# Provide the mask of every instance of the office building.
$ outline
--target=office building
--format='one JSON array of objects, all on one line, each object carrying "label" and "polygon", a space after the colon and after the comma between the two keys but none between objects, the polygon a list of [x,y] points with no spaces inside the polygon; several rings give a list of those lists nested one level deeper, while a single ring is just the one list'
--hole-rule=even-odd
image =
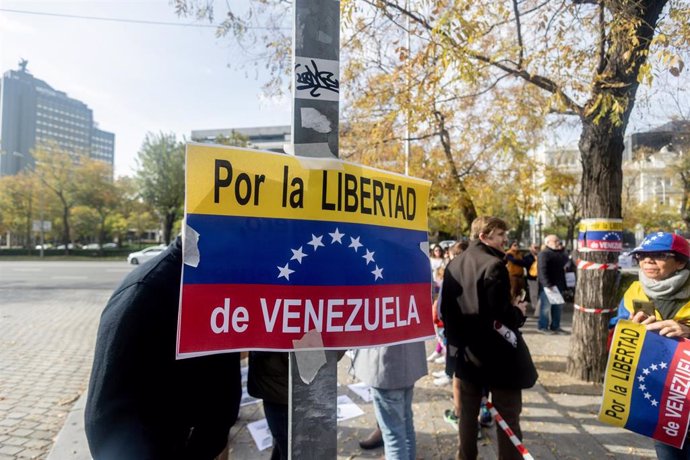
[{"label": "office building", "polygon": [[66,93],[53,88],[44,81],[36,78],[26,69],[27,61],[21,60],[18,70],[8,70],[3,76],[0,88],[0,176],[15,175],[32,163],[32,150],[41,144],[55,143],[65,151],[84,154],[112,165],[114,164],[114,156],[115,134],[99,129],[94,121],[93,112],[85,103],[69,97]]},{"label": "office building", "polygon": [[285,125],[283,126],[276,126],[244,128],[195,130],[191,132],[191,137],[193,141],[198,142],[212,143],[216,142],[218,138],[225,138],[232,137],[233,133],[238,134],[246,138],[248,142],[248,147],[263,150],[284,153],[284,145],[291,142],[291,125]]}]

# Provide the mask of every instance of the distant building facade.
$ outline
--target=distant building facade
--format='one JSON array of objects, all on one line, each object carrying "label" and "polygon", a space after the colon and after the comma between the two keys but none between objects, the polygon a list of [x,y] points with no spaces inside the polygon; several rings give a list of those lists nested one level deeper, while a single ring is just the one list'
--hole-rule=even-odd
[{"label": "distant building facade", "polygon": [[192,130],[191,137],[193,141],[198,142],[213,143],[220,137],[229,138],[234,133],[244,136],[248,139],[249,147],[261,150],[266,150],[275,152],[284,153],[284,145],[291,143],[291,125],[285,125],[281,126],[258,127],[246,128],[222,129]]},{"label": "distant building facade", "polygon": [[0,88],[0,176],[15,175],[33,162],[31,152],[35,147],[44,143],[54,142],[64,150],[71,152],[81,153],[114,166],[115,134],[99,129],[94,121],[92,110],[83,102],[69,97],[66,93],[56,90],[42,80],[36,78],[26,70],[26,61],[21,61],[19,70],[8,70],[3,76]]},{"label": "distant building facade", "polygon": [[[645,204],[654,209],[661,205],[680,210],[684,190],[677,166],[680,158],[690,153],[690,121],[673,121],[653,129],[626,135],[623,156],[623,202],[629,204]],[[556,168],[560,171],[581,178],[582,168],[578,147],[545,149],[536,156],[541,163]],[[549,216],[544,209],[553,208],[555,197],[547,192],[542,195],[542,211],[536,216],[545,227],[551,224]],[[538,183],[544,177],[538,173],[535,179]]]}]

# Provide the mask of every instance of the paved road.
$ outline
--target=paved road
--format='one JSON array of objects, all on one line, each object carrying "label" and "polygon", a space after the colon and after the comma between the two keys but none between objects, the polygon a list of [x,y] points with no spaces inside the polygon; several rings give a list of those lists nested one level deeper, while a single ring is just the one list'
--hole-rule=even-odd
[{"label": "paved road", "polygon": [[123,261],[0,261],[0,278],[2,282],[1,289],[88,289],[113,289],[125,275],[135,268]]},{"label": "paved road", "polygon": [[0,460],[27,458],[45,458],[65,420],[65,416],[85,388],[90,370],[96,330],[101,311],[113,289],[132,268],[123,262],[65,262],[41,261],[31,262],[18,261],[14,262],[0,262],[0,365]]},{"label": "paved road", "polygon": [[[99,315],[115,285],[132,268],[123,262],[40,262],[0,262],[0,460],[17,460],[21,458],[46,458],[60,429],[65,426],[66,416],[87,385]],[[609,459],[630,460],[654,458],[650,440],[619,429],[602,425],[596,418],[600,395],[568,394],[567,389],[552,392],[540,384],[525,392],[523,412],[525,443],[536,458],[542,460]],[[453,429],[442,420],[441,415],[450,405],[450,389],[433,387],[432,376],[419,380],[414,407],[420,457],[427,459],[448,459],[453,457],[457,440]],[[363,438],[374,424],[371,404],[365,404],[350,392],[350,397],[365,410],[365,416],[346,421],[339,429],[338,459],[377,459],[383,451],[363,452],[357,447],[357,439]],[[563,372],[568,336],[543,336],[536,333],[536,322],[531,318],[525,328],[525,337],[534,355],[541,358],[540,372],[549,367],[556,372]],[[247,423],[263,418],[260,405],[244,406],[239,423],[231,431],[230,459],[236,460],[269,458],[269,451],[258,452],[246,427]],[[89,458],[82,432],[79,444],[66,444],[68,455],[60,455],[57,459]],[[489,460],[496,459],[495,440],[491,430],[485,430],[486,439],[480,443],[481,457]],[[347,358],[339,366],[340,393],[348,394]],[[563,325],[569,329],[572,312],[572,306],[565,312]],[[73,429],[83,431],[83,418],[76,416]],[[431,370],[439,370],[441,366],[433,363]]]}]

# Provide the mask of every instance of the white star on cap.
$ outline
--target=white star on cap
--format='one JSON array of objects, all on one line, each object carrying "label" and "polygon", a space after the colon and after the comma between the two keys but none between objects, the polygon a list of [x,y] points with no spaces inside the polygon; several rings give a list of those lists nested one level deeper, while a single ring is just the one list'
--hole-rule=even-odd
[{"label": "white star on cap", "polygon": [[638,377],[638,381],[643,382],[645,381],[645,377],[641,375],[639,376]]},{"label": "white star on cap", "polygon": [[363,256],[362,257],[366,259],[366,262],[367,266],[370,262],[374,262],[374,254],[376,253],[369,251],[367,248],[366,250],[366,254]]},{"label": "white star on cap", "polygon": [[290,260],[297,260],[300,264],[302,263],[302,259],[307,256],[302,250],[302,246],[300,246],[297,250],[293,249],[291,249],[293,255]]},{"label": "white star on cap", "polygon": [[325,247],[325,246],[322,242],[322,240],[323,236],[316,237],[313,233],[312,235],[312,239],[308,244],[313,246],[315,251],[320,247]]},{"label": "white star on cap", "polygon": [[646,385],[642,384],[640,384],[638,388],[640,388],[638,389],[642,391],[646,390]]},{"label": "white star on cap", "polygon": [[375,279],[374,279],[375,281],[380,278],[383,278],[382,274],[383,268],[379,268],[377,264],[376,267],[376,269],[370,273],[374,274]]},{"label": "white star on cap", "polygon": [[656,399],[652,399],[651,404],[656,407],[658,405],[658,401]]},{"label": "white star on cap", "polygon": [[342,244],[341,238],[346,234],[338,232],[340,231],[336,227],[335,232],[329,234],[332,238],[331,244],[337,243]]},{"label": "white star on cap", "polygon": [[279,273],[278,278],[284,277],[287,281],[288,280],[291,273],[295,272],[289,268],[289,263],[285,263],[287,264],[283,267],[277,266],[278,267],[275,267],[279,269]]},{"label": "white star on cap", "polygon": [[360,242],[360,237],[358,237],[354,238],[350,237],[351,243],[348,247],[353,248],[356,253],[358,249],[358,248],[363,246]]},{"label": "white star on cap", "polygon": [[656,364],[651,364],[650,367],[653,371],[656,371],[658,367],[657,366]]},{"label": "white star on cap", "polygon": [[662,362],[659,363],[659,366],[661,369],[665,369],[667,367],[667,363],[666,363],[662,361]]}]

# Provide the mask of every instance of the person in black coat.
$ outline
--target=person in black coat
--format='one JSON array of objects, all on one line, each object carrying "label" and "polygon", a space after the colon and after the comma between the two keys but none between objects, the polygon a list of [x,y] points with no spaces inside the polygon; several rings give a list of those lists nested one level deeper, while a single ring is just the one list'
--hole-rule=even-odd
[{"label": "person in black coat", "polygon": [[[556,235],[548,235],[544,240],[545,248],[538,254],[538,276],[540,295],[540,311],[538,327],[538,331],[542,333],[562,333],[566,332],[560,326],[560,322],[563,303],[550,302],[543,288],[557,288],[561,296],[566,289],[565,266],[568,261],[568,257],[559,239]],[[549,323],[549,314],[551,318]]]},{"label": "person in black coat", "polygon": [[250,395],[263,400],[263,407],[269,428],[273,437],[273,447],[271,460],[287,460],[289,456],[288,448],[289,388],[289,357],[287,352],[250,351],[249,356],[249,362],[247,390]]},{"label": "person in black coat", "polygon": [[127,276],[111,297],[102,314],[99,327],[85,413],[85,429],[90,450],[94,460],[151,459],[212,459],[222,452],[227,443],[229,430],[237,418],[241,396],[239,353],[230,353],[176,360],[176,344],[182,258],[180,237],[157,257],[137,268]]},{"label": "person in black coat", "polygon": [[[525,302],[514,305],[510,293],[510,283],[502,249],[506,243],[506,222],[494,217],[478,217],[471,225],[472,241],[468,249],[450,262],[445,270],[441,300],[441,309],[448,343],[458,347],[455,375],[461,380],[460,397],[461,401],[459,459],[473,459],[477,458],[477,417],[479,413],[483,388],[489,388],[494,405],[516,435],[521,438],[519,419],[522,407],[521,390],[535,385],[537,373],[526,344],[519,330],[525,320]],[[518,459],[522,458],[502,429],[498,428],[497,434],[500,459]]]}]

